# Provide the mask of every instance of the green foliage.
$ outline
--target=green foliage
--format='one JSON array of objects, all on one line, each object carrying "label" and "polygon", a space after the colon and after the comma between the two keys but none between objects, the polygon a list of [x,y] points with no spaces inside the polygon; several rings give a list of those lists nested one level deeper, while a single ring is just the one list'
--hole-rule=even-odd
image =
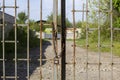
[{"label": "green foliage", "polygon": [[[101,46],[100,50],[103,54],[104,52],[107,53],[105,52],[110,53],[111,49],[110,51],[110,47],[109,49],[108,46],[102,46],[105,45],[110,45],[110,40],[103,40],[105,41],[101,41],[101,44],[102,48]],[[99,47],[95,46],[99,44],[96,42],[91,42],[90,39],[88,43],[89,45],[88,50],[94,52],[98,52],[98,48]],[[119,56],[120,56],[120,43],[115,41],[113,44],[114,44],[113,50],[113,54]],[[80,39],[76,40],[76,42],[77,46],[81,47],[82,45],[82,48],[86,49],[86,39]]]},{"label": "green foliage", "polygon": [[86,22],[84,22],[78,21],[76,24],[77,29],[78,28],[82,28],[80,29],[82,30],[80,36],[81,34],[81,38],[85,38],[86,34]]},{"label": "green foliage", "polygon": [[[27,48],[26,50],[27,46],[27,39],[28,35],[27,30],[27,26],[21,27],[23,26],[19,26],[18,28],[17,26],[17,42],[18,40],[17,47],[17,52],[20,52],[25,50],[26,52]],[[32,19],[30,23],[30,28],[32,28],[32,29],[29,30],[29,40],[30,46],[29,44],[30,48],[32,48],[38,46],[39,46],[39,39],[38,39],[36,35],[35,37],[35,32],[33,30],[32,31],[34,25]],[[13,58],[14,56],[15,48],[15,44],[13,43],[14,44],[9,43],[5,43],[5,51],[6,57],[11,58],[9,57]],[[18,18],[17,23],[22,24],[26,23],[27,17],[25,13],[23,12],[22,12],[18,14]],[[15,41],[15,32],[14,27],[9,33],[9,35],[5,40]],[[2,43],[0,43],[0,58],[2,55]]]},{"label": "green foliage", "polygon": [[[37,24],[34,20],[30,20],[30,27],[31,29],[36,31],[40,31],[40,26],[38,22]],[[48,14],[47,21],[46,23],[48,24],[52,24],[53,20],[53,15],[52,12],[49,16]],[[47,29],[45,28],[52,28],[52,26],[50,25],[42,25],[42,30],[43,32]],[[66,18],[66,26],[68,27],[72,27],[72,25],[70,21]],[[58,15],[58,25],[60,26],[61,24],[61,15]],[[62,27],[58,27],[58,32],[62,31],[61,30],[61,28]],[[44,24],[44,23],[43,22],[43,24]]]},{"label": "green foliage", "polygon": [[[98,51],[98,48],[95,46],[98,45],[98,37],[99,39],[98,35],[100,30],[100,37],[101,49],[100,47],[101,52],[110,52],[110,48],[107,47],[109,46],[102,46],[105,45],[110,45],[111,43],[111,33],[110,26],[111,28],[110,23],[110,14],[106,13],[104,13],[104,10],[108,10],[110,9],[109,4],[110,6],[110,2],[107,0],[100,0],[100,4],[107,4],[105,5],[100,5],[100,9],[102,12],[100,13],[100,17],[99,19],[98,13],[93,10],[95,10],[99,9],[98,0],[88,0],[91,1],[92,5],[91,3],[90,5],[89,9],[90,8],[92,12],[89,16],[89,20],[91,20],[87,23],[82,23],[82,27],[83,25],[82,29],[83,37],[85,37],[78,40],[77,41],[78,46],[81,45],[83,45],[83,48],[87,47],[85,46],[86,44],[86,31],[85,31],[87,24],[89,28],[98,28],[98,23],[100,27],[100,28],[99,32],[98,30],[89,31],[88,37],[88,41],[89,45],[90,45],[88,49],[91,51]],[[114,6],[113,10],[114,8],[113,13],[113,28],[120,28],[120,0],[113,0],[113,5],[114,3],[113,8]],[[113,42],[114,46],[113,49],[113,54],[116,54],[114,55],[120,56],[120,48],[119,50],[120,46],[120,31],[118,30],[113,30]]]},{"label": "green foliage", "polygon": [[[23,48],[27,47],[27,29],[25,28],[17,28],[17,41],[19,41],[18,45],[18,49],[23,47]],[[30,37],[29,35],[30,43],[30,47],[34,47],[37,46],[37,41],[36,43],[37,37],[38,36],[35,36],[33,31],[31,30],[29,31]],[[14,29],[12,30],[11,31],[9,35],[8,40],[14,40],[14,35],[15,37],[14,33]],[[8,51],[7,49],[6,51]],[[10,49],[10,48],[9,47],[9,49]]]},{"label": "green foliage", "polygon": [[[111,35],[110,32],[110,28],[109,30],[110,26],[110,14],[104,12],[104,10],[108,10],[110,9],[109,5],[110,7],[110,1],[108,0],[100,0],[100,3],[97,1],[99,0],[90,0],[89,3],[90,3],[89,8],[91,12],[89,15],[89,21],[90,19],[89,24],[89,28],[93,28],[94,26],[94,28],[98,28],[98,22],[100,25],[99,24],[100,28],[100,31],[101,35],[100,33],[101,40],[105,41],[103,40],[106,39],[106,40],[110,39]],[[120,0],[113,0],[113,10],[114,8],[113,13],[113,27],[116,28],[120,28],[120,13],[119,15],[120,11],[119,9],[120,7]],[[92,41],[97,41],[98,39],[97,40],[98,36],[98,30],[93,31],[92,34],[91,32],[89,36],[90,36]],[[114,39],[115,41],[119,41],[120,37],[119,39],[120,35],[120,31],[118,31],[114,30],[113,35],[114,35]],[[99,19],[98,13],[94,10],[98,10],[99,8],[101,8],[99,9],[103,12],[100,13],[100,17]],[[104,5],[100,5],[100,7],[99,4],[105,4]],[[92,23],[92,26],[91,25]]]},{"label": "green foliage", "polygon": [[[47,22],[51,23],[52,21],[53,23],[53,13],[47,17]],[[72,27],[72,25],[70,21],[69,22],[68,18],[66,18],[66,26],[68,27]],[[58,25],[61,25],[61,15],[58,15]]]},{"label": "green foliage", "polygon": [[79,20],[76,24],[77,29],[78,28],[82,28],[82,24],[84,24],[80,21]]},{"label": "green foliage", "polygon": [[24,24],[28,18],[27,17],[25,12],[22,12],[18,13],[18,16],[17,23]]},{"label": "green foliage", "polygon": [[113,0],[113,5],[116,10],[120,12],[120,0]]},{"label": "green foliage", "polygon": [[[17,46],[17,50],[18,54],[20,52],[22,52],[27,50],[27,30],[24,28],[17,28],[17,41],[18,41]],[[5,43],[5,48],[6,58],[13,58],[14,56],[15,48],[15,44],[7,43]],[[30,48],[32,48],[38,46],[39,46],[39,38],[38,40],[37,35],[36,37],[31,29],[30,32],[30,38],[29,36],[30,44]],[[9,34],[9,37],[5,40],[9,40],[14,41],[15,39],[14,30],[13,28]],[[2,42],[0,45],[0,53],[2,53]],[[1,57],[3,55],[1,54],[0,54]]]},{"label": "green foliage", "polygon": [[33,20],[31,20],[29,21],[30,27],[30,29],[34,31],[40,31],[40,25]]},{"label": "green foliage", "polygon": [[[120,41],[120,31],[119,30],[115,30],[114,33],[114,40],[116,41]],[[116,18],[116,19],[113,24],[114,27],[116,28],[120,28],[120,17]]]}]

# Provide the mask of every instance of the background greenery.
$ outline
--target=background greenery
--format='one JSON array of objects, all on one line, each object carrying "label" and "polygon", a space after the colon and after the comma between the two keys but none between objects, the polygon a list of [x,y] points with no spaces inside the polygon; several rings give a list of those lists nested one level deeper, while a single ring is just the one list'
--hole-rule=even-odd
[{"label": "background greenery", "polygon": [[[90,14],[89,12],[88,19],[89,19],[88,22],[83,21],[85,22],[78,21],[76,25],[80,27],[81,29],[82,27],[82,37],[80,39],[76,40],[76,42],[78,46],[83,46],[81,47],[85,48],[86,40],[86,26],[87,24],[89,28],[98,28],[98,23],[100,27],[100,37],[101,49],[100,47],[101,52],[110,52],[111,44],[111,40],[110,25],[110,14],[105,12],[105,11],[110,10],[110,4],[109,0],[100,0],[100,3],[97,1],[99,0],[89,0],[89,9],[91,12]],[[120,0],[113,0],[113,19],[112,24],[113,22],[113,28],[119,28],[120,28]],[[88,37],[89,49],[91,51],[98,51],[98,46],[97,48],[98,42],[98,30],[92,30],[94,31],[89,31],[88,35],[89,39]],[[113,29],[113,53],[116,55],[120,56],[120,30],[115,30]],[[94,11],[99,9],[99,5],[98,4],[100,4],[100,11],[101,9],[102,13],[100,13],[100,17],[98,16],[98,12]]]}]

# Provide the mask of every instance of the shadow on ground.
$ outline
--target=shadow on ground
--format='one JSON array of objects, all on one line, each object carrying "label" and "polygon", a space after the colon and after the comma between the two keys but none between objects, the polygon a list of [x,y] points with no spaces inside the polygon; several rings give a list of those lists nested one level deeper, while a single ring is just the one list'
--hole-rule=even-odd
[{"label": "shadow on ground", "polygon": [[[37,68],[39,72],[40,60],[39,62],[40,58],[40,47],[37,47],[30,49],[30,67],[29,65],[30,71],[29,72],[31,77],[31,73],[32,75],[33,73]],[[17,79],[20,80],[27,80],[27,69],[28,69],[27,65],[27,61],[25,60],[21,61],[18,61],[17,64],[17,74],[19,78]],[[5,71],[6,69],[6,76],[14,76],[15,74],[15,61],[14,63],[13,59],[8,59],[5,64],[6,68]],[[46,52],[47,47],[51,45],[52,44],[48,41],[44,41],[43,43],[43,47],[42,52],[43,52],[42,57],[44,59],[46,59],[46,57],[44,53]],[[3,75],[3,70],[2,72],[3,69],[3,65],[2,67],[3,64],[1,60],[0,63],[0,76],[4,76]],[[22,55],[24,59],[25,57],[26,59],[26,55],[23,55],[27,53],[22,53],[19,55]],[[6,80],[16,80],[14,79],[6,78]],[[43,65],[47,62],[43,61],[42,64]],[[3,80],[1,77],[0,78],[0,80]]]}]

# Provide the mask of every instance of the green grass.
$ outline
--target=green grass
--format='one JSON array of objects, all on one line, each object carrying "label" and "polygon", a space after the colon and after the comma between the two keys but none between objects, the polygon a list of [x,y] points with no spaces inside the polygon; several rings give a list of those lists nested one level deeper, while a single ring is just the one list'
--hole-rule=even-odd
[{"label": "green grass", "polygon": [[[106,52],[110,53],[111,51],[111,44],[110,40],[104,40],[106,41],[101,41],[101,45],[100,50],[102,52]],[[114,45],[112,50],[114,55],[120,56],[120,42],[118,42],[114,41],[113,44]],[[98,52],[98,49],[100,48],[97,47],[98,43],[96,42],[88,41],[89,46],[88,49],[90,51]],[[76,42],[77,46],[84,48],[86,48],[86,40],[84,39],[78,39],[80,40],[76,40]]]}]

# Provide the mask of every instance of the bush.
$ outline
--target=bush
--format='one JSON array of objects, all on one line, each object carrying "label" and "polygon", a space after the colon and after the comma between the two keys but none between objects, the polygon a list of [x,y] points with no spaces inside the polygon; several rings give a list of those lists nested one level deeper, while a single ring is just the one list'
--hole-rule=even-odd
[{"label": "bush", "polygon": [[[25,28],[17,28],[17,42],[18,40],[17,48],[18,52],[25,51],[27,46],[27,29]],[[7,55],[7,57],[12,56],[14,57],[15,48],[15,44],[13,43],[5,43],[5,52]],[[32,30],[31,29],[29,33],[30,33],[29,39],[30,37],[29,41],[30,39],[30,48],[32,48],[38,46],[39,46],[39,40]],[[15,33],[14,29],[12,29],[9,34],[8,38],[6,40],[14,41],[15,39],[15,35],[14,31]],[[0,56],[2,56],[2,43],[0,43]]]}]

